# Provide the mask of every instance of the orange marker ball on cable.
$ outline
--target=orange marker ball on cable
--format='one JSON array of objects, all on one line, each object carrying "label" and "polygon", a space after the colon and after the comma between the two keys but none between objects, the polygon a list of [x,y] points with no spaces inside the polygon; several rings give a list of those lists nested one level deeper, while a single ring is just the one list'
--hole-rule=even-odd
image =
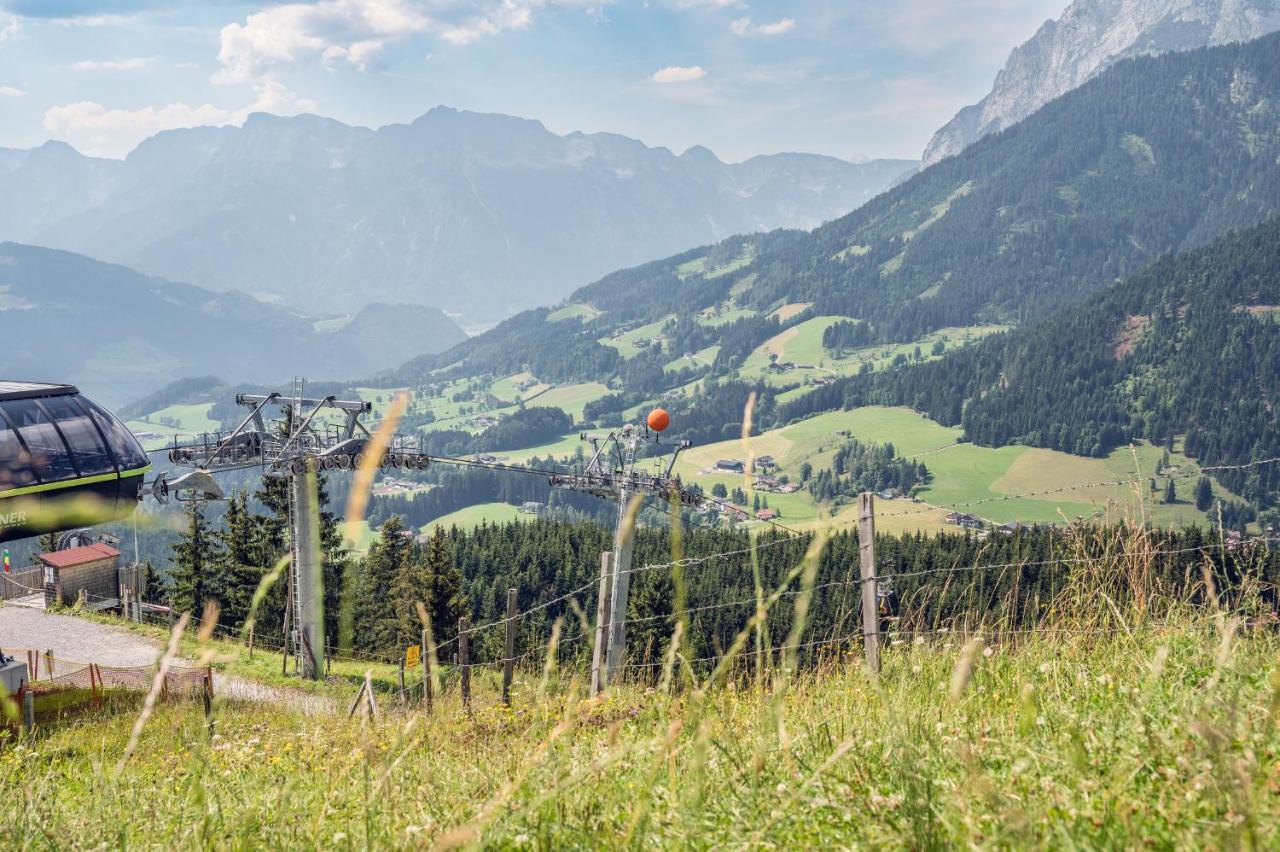
[{"label": "orange marker ball on cable", "polygon": [[660,407],[650,412],[647,419],[647,424],[650,430],[657,432],[663,432],[670,426],[670,416],[668,412]]}]

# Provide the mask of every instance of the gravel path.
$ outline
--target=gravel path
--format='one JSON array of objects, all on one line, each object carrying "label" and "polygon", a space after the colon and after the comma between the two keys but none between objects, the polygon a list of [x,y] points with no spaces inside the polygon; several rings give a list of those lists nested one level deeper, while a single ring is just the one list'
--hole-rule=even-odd
[{"label": "gravel path", "polygon": [[[53,650],[56,672],[58,659],[109,666],[130,667],[151,665],[157,662],[162,652],[161,645],[124,627],[102,624],[79,617],[47,613],[41,610],[7,606],[0,608],[0,648],[6,651],[32,649],[42,652]],[[257,682],[215,673],[214,686],[216,694],[245,700],[276,704],[307,715],[337,712],[336,703],[331,699],[296,690],[265,685]]]}]

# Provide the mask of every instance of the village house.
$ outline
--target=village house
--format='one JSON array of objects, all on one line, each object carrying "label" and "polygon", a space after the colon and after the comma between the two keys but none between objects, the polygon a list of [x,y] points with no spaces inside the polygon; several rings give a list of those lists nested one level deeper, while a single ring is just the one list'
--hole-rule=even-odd
[{"label": "village house", "polygon": [[742,474],[745,470],[744,462],[740,460],[730,460],[722,459],[717,461],[715,468],[717,472]]},{"label": "village house", "polygon": [[944,518],[945,523],[959,526],[966,529],[982,529],[983,523],[980,519],[964,513],[952,512],[947,514]]},{"label": "village house", "polygon": [[516,510],[520,513],[537,515],[542,511],[543,507],[542,503],[535,501],[526,501]]},{"label": "village house", "polygon": [[755,517],[759,520],[764,521],[770,521],[775,520],[780,517],[780,513],[776,510],[772,508],[762,508],[755,513]]}]

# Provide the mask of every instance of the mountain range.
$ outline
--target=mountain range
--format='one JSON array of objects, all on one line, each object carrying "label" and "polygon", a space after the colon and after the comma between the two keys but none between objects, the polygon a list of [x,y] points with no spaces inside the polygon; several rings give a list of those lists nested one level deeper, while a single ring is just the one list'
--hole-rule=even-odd
[{"label": "mountain range", "polygon": [[234,290],[316,311],[357,312],[371,302],[429,305],[462,315],[469,325],[491,324],[520,309],[558,300],[572,289],[610,271],[738,233],[779,228],[810,228],[861,205],[916,168],[913,161],[885,160],[856,164],[820,155],[778,154],[726,165],[703,147],[679,155],[614,134],[552,133],[537,121],[439,107],[408,124],[370,130],[311,115],[284,118],[255,113],[242,126],[166,131],[143,142],[122,161],[88,158],[60,142],[29,150],[0,150],[0,238],[69,250],[216,291]]},{"label": "mountain range", "polygon": [[958,153],[978,139],[1011,126],[1049,102],[1084,83],[1114,63],[1124,58],[1250,40],[1280,29],[1280,0],[1074,0],[1059,19],[1046,22],[1029,41],[1015,49],[998,75],[991,92],[978,103],[964,108],[932,137],[922,157],[925,168]]},{"label": "mountain range", "polygon": [[[742,236],[613,274],[572,294],[570,303],[584,306],[579,321],[548,323],[546,310],[521,315],[440,355],[417,359],[396,374],[411,382],[449,364],[455,372],[504,374],[538,364],[538,376],[600,380],[647,361],[622,357],[602,340],[620,329],[714,309],[740,319],[690,337],[686,352],[718,344],[715,369],[723,371],[780,330],[811,317],[846,317],[862,324],[866,342],[908,342],[938,329],[985,324],[1018,324],[1042,319],[1146,267],[1165,253],[1201,246],[1232,229],[1254,225],[1280,209],[1280,34],[1251,42],[1124,61],[999,135],[983,138],[960,154],[931,167],[851,213],[810,232],[785,231]],[[787,304],[805,309],[778,315],[768,315]]]},{"label": "mountain range", "polygon": [[342,380],[356,378],[416,354],[448,348],[466,338],[461,329],[440,311],[420,306],[371,305],[352,317],[317,319],[234,292],[219,293],[142,274],[122,266],[107,264],[71,253],[9,242],[0,244],[0,328],[4,329],[0,358],[0,376],[82,384],[105,403],[118,405],[181,377],[214,372],[238,381],[284,381],[308,371]]}]

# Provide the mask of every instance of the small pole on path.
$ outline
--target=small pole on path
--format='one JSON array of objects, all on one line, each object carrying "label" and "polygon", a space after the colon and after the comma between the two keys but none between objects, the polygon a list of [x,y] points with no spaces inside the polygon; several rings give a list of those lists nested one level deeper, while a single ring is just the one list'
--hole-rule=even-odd
[{"label": "small pole on path", "polygon": [[458,663],[461,670],[461,695],[464,708],[470,711],[470,690],[471,682],[468,625],[468,620],[465,616],[459,619],[459,636]]},{"label": "small pole on path", "polygon": [[517,588],[509,588],[507,599],[505,652],[503,674],[502,700],[504,705],[510,706],[510,692],[513,676],[516,630]]},{"label": "small pole on path", "polygon": [[592,660],[591,683],[591,697],[597,696],[605,689],[607,677],[605,662],[610,633],[609,626],[612,586],[612,569],[613,551],[606,551],[601,554],[601,563],[596,620],[595,639]]},{"label": "small pole on path", "polygon": [[878,599],[878,582],[875,553],[874,497],[869,491],[859,494],[859,546],[862,593],[862,619],[866,662],[869,669],[877,674],[880,670],[880,649]]},{"label": "small pole on path", "polygon": [[23,725],[24,733],[30,733],[34,727],[35,723],[34,704],[34,693],[28,688],[23,691],[22,702]]},{"label": "small pole on path", "polygon": [[433,669],[428,643],[428,631],[424,628],[421,632],[421,647],[420,651],[423,679],[423,701],[429,714],[433,708],[433,688],[432,683]]}]

